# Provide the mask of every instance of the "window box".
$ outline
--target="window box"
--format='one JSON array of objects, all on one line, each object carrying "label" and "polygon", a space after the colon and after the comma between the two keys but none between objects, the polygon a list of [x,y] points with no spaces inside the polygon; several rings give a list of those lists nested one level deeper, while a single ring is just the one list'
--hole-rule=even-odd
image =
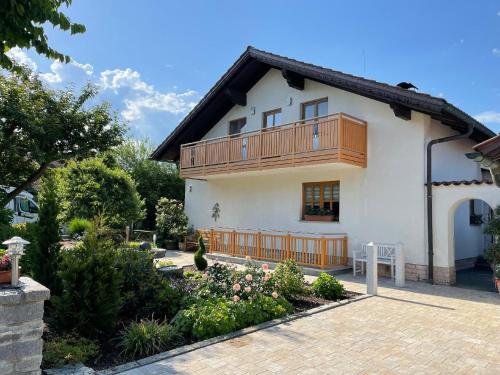
[{"label": "window box", "polygon": [[332,215],[311,215],[305,214],[304,216],[304,220],[307,221],[314,221],[329,222],[333,222],[335,219],[336,218]]}]

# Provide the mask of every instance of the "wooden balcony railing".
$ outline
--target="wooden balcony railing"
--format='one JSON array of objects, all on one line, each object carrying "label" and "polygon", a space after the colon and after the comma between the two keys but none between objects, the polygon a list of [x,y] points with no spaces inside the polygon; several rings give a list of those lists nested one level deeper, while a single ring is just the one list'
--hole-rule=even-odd
[{"label": "wooden balcony railing", "polygon": [[329,115],[269,128],[181,145],[180,162],[180,172],[182,177],[191,177],[221,173],[228,173],[269,168],[277,168],[301,165],[340,162],[362,167],[366,167],[367,161],[367,122],[343,113]]},{"label": "wooden balcony railing", "polygon": [[223,230],[212,230],[198,230],[208,245],[207,249],[208,253],[216,253],[239,257],[249,256],[254,259],[278,262],[288,259],[293,259],[298,263],[307,266],[325,268],[343,265],[347,265],[347,236],[323,236],[319,237],[309,236],[302,236],[287,234],[277,234],[265,232],[255,232]]}]

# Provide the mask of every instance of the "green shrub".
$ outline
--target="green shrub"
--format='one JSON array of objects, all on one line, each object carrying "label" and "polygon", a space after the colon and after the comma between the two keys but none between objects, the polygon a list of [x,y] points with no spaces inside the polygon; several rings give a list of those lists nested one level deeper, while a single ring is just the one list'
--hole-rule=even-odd
[{"label": "green shrub", "polygon": [[217,262],[211,266],[206,269],[206,273],[205,286],[211,295],[225,296],[227,297],[231,296],[232,292],[233,281],[233,270],[226,265]]},{"label": "green shrub", "polygon": [[198,240],[198,249],[195,253],[194,256],[194,260],[196,268],[200,271],[206,271],[204,270],[208,267],[208,263],[207,261],[203,256],[206,252],[205,245],[202,237],[200,236]]},{"label": "green shrub", "polygon": [[51,299],[54,309],[53,323],[56,328],[63,330],[74,330],[87,337],[96,335],[102,332],[111,331],[115,328],[122,303],[121,290],[123,279],[123,274],[117,267],[117,252],[115,246],[110,240],[100,237],[97,224],[93,224],[82,243],[73,249],[61,252],[61,261],[59,265],[59,274],[62,285],[62,292],[60,296],[55,296]]},{"label": "green shrub", "polygon": [[293,260],[289,259],[285,261],[278,264],[273,274],[274,283],[277,290],[283,297],[287,299],[304,293],[304,284],[305,282],[302,268]]},{"label": "green shrub", "polygon": [[105,213],[107,217],[108,224],[113,228],[123,228],[130,223],[144,218],[144,203],[137,191],[135,182],[128,173],[108,160],[101,158],[93,158],[80,161],[70,161],[65,168],[57,168],[58,182],[58,188],[61,197],[63,217],[68,220],[75,217],[90,219]]},{"label": "green shrub", "polygon": [[59,293],[60,287],[60,282],[57,275],[59,256],[61,249],[58,216],[60,212],[59,198],[57,193],[55,173],[50,169],[42,179],[41,189],[39,195],[39,218],[35,242],[30,250],[31,269],[31,273],[34,279],[50,289],[51,293],[55,294]]},{"label": "green shrub", "polygon": [[116,265],[118,270],[125,276],[121,285],[120,292],[123,302],[120,311],[120,316],[126,319],[145,318],[153,315],[160,318],[171,318],[179,309],[179,301],[182,296],[181,291],[173,288],[170,285],[171,281],[163,277],[156,269],[152,253],[126,248],[121,248],[117,253]]},{"label": "green shrub", "polygon": [[324,298],[330,300],[337,300],[341,298],[345,294],[345,290],[342,284],[334,277],[322,271],[312,285],[312,290],[313,294],[319,297]]},{"label": "green shrub", "polygon": [[161,239],[167,240],[182,241],[187,234],[188,218],[184,212],[184,208],[182,202],[172,199],[160,198],[156,207],[156,230]]},{"label": "green shrub", "polygon": [[96,341],[87,339],[73,335],[67,335],[44,342],[43,353],[42,368],[52,368],[61,367],[67,364],[84,363],[93,358],[96,357],[99,351],[99,346]]},{"label": "green shrub", "polygon": [[89,220],[82,218],[73,218],[70,222],[68,226],[68,230],[69,232],[72,236],[77,235],[81,236],[90,228],[92,224]]},{"label": "green shrub", "polygon": [[153,319],[144,319],[140,321],[131,323],[122,333],[120,345],[122,348],[122,353],[130,358],[141,358],[153,355],[179,345],[182,343],[182,337],[176,329],[166,323],[162,323]]},{"label": "green shrub", "polygon": [[283,298],[274,298],[260,294],[251,300],[241,300],[237,302],[230,301],[224,298],[212,298],[206,299],[200,298],[191,306],[178,312],[171,323],[181,332],[196,339],[201,340],[229,333],[233,331],[280,317],[292,311],[292,305]]},{"label": "green shrub", "polygon": [[218,299],[213,303],[209,302],[200,306],[197,306],[198,310],[196,316],[192,329],[192,334],[194,338],[201,340],[229,333],[237,329],[237,325],[235,316],[231,310],[231,302],[224,299]]},{"label": "green shrub", "polygon": [[275,298],[260,294],[253,298],[255,299],[236,302],[231,305],[235,315],[237,325],[237,329],[241,329],[250,326],[258,324],[281,317],[292,312],[293,306],[282,297]]},{"label": "green shrub", "polygon": [[116,254],[116,268],[125,276],[120,288],[120,293],[123,300],[120,315],[125,318],[140,318],[150,316],[153,312],[148,302],[152,301],[156,298],[156,294],[159,292],[161,277],[156,270],[153,263],[153,256],[148,252],[143,252],[128,248],[120,248]]}]

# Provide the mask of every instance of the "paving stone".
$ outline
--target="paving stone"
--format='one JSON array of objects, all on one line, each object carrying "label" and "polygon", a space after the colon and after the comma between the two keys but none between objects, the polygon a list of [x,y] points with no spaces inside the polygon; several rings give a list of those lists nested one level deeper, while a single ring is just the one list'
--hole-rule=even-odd
[{"label": "paving stone", "polygon": [[[379,283],[379,296],[367,298],[353,303],[195,350],[191,352],[136,368],[124,373],[128,375],[141,374],[283,374],[451,374],[500,374],[500,295],[493,293],[431,285],[420,282],[408,282],[407,288],[396,288],[391,282],[382,279]],[[362,292],[366,290],[363,277],[338,276],[349,290]]]}]

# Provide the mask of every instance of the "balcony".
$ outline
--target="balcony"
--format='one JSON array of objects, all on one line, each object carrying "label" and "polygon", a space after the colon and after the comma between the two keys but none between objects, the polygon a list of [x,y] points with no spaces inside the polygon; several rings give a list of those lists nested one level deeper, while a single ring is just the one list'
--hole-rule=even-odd
[{"label": "balcony", "polygon": [[367,122],[343,113],[329,115],[269,128],[186,144],[181,146],[180,161],[180,175],[184,178],[202,178],[208,175],[242,172],[247,171],[320,164],[337,162],[365,168],[367,164]]},{"label": "balcony", "polygon": [[199,229],[199,232],[206,243],[208,252],[213,254],[240,257],[248,256],[253,259],[280,262],[291,258],[303,266],[309,267],[330,268],[347,265],[347,247],[348,239],[346,235],[315,236],[311,235],[295,235],[262,231],[243,231],[229,230]]}]

